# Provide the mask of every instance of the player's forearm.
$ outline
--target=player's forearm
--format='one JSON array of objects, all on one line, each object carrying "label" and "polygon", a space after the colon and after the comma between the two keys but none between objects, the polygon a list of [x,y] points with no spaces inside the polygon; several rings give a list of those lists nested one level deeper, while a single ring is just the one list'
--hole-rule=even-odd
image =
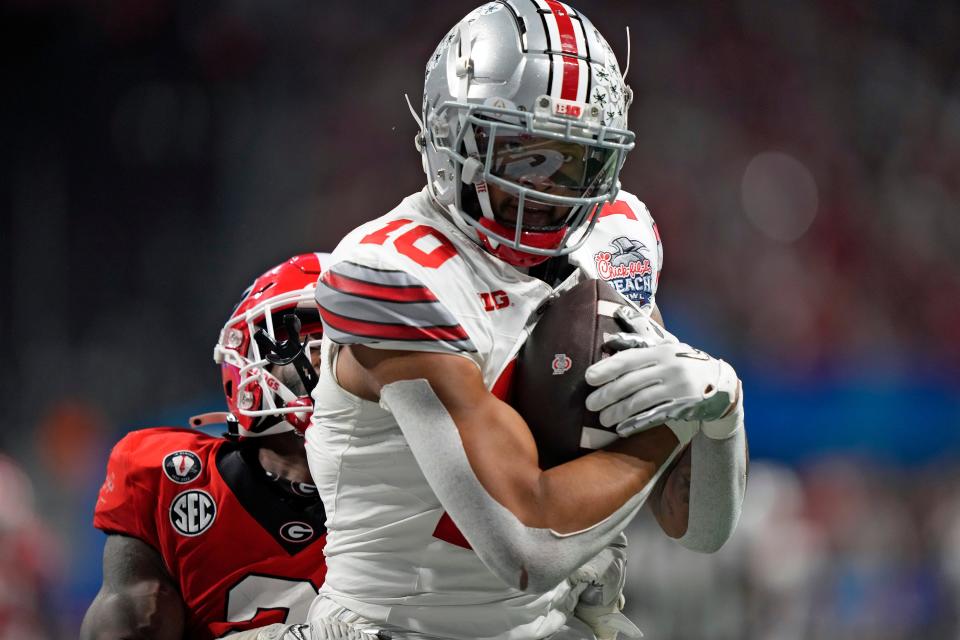
[{"label": "player's forearm", "polygon": [[540,475],[539,516],[545,520],[544,526],[561,533],[581,530],[607,518],[631,498],[645,490],[676,448],[677,440],[667,427],[658,427],[615,443],[606,450],[597,451],[544,472]]},{"label": "player's forearm", "polygon": [[[677,446],[677,439],[667,427],[655,428],[618,442],[606,450],[595,452],[542,472],[537,464],[536,447],[522,418],[506,405],[491,396],[478,406],[457,413],[455,417],[472,467],[480,482],[497,501],[510,510],[527,526],[568,533],[585,529],[607,518],[631,498],[644,490]],[[491,430],[501,435],[501,440],[491,447],[489,437]],[[474,442],[474,433],[484,435],[483,441]],[[499,423],[497,429],[491,429],[492,423]]]},{"label": "player's forearm", "polygon": [[184,630],[184,617],[181,596],[169,586],[158,582],[146,581],[124,588],[120,593],[101,589],[85,615],[80,632],[80,640],[181,640]]},{"label": "player's forearm", "polygon": [[671,538],[680,538],[687,532],[689,519],[691,467],[692,451],[689,445],[681,456],[677,458],[664,473],[651,495],[647,503],[660,527]]},{"label": "player's forearm", "polygon": [[181,595],[166,569],[158,552],[149,545],[137,538],[118,534],[109,534],[104,546],[103,586],[88,610],[81,627],[81,640],[180,640],[184,629],[184,603]]}]

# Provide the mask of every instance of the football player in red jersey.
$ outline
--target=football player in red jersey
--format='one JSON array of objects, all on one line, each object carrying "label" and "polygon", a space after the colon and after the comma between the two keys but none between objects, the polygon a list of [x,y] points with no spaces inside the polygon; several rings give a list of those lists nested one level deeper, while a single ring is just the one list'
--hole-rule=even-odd
[{"label": "football player in red jersey", "polygon": [[321,268],[321,254],[298,255],[260,276],[245,293],[223,329],[214,354],[222,368],[223,388],[230,413],[210,414],[192,419],[193,425],[226,421],[229,430],[222,439],[187,428],[163,427],[132,431],[113,448],[95,510],[94,526],[106,533],[102,587],[86,614],[80,633],[82,640],[133,638],[214,638],[275,623],[304,623],[308,608],[324,578],[325,513],[309,474],[302,436],[311,408],[309,392],[316,379],[313,369],[321,328],[313,300],[313,289]]}]

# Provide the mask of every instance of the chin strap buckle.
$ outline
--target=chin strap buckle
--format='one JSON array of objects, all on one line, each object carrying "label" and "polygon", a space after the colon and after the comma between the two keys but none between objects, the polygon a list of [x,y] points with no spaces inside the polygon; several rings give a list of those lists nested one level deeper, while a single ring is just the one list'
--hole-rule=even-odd
[{"label": "chin strap buckle", "polygon": [[482,174],[483,164],[479,159],[474,157],[469,157],[464,162],[461,171],[461,179],[464,184],[472,185],[476,183],[478,174]]}]

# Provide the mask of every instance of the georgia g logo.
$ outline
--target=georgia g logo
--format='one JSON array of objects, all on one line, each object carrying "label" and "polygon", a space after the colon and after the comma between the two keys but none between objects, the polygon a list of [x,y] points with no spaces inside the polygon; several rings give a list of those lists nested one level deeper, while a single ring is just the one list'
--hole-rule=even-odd
[{"label": "georgia g logo", "polygon": [[187,490],[176,496],[171,504],[169,513],[171,523],[175,530],[182,535],[190,537],[198,536],[207,530],[213,523],[216,517],[217,510],[215,502],[207,492],[200,490]]},{"label": "georgia g logo", "polygon": [[200,459],[194,452],[187,450],[180,450],[168,454],[164,457],[162,466],[165,475],[172,481],[178,484],[186,484],[198,477],[202,469],[202,464]]},{"label": "georgia g logo", "polygon": [[304,522],[298,521],[294,521],[284,524],[280,529],[280,534],[282,538],[290,542],[298,543],[310,540],[314,535],[314,530],[312,526]]}]

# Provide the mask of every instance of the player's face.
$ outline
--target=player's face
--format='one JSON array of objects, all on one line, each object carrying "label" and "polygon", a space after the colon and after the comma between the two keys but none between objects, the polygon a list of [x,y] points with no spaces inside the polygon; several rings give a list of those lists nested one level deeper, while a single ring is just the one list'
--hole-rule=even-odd
[{"label": "player's face", "polygon": [[[320,365],[321,351],[319,347],[310,350],[310,360],[312,365],[319,375],[320,371]],[[322,338],[322,333],[311,333],[307,335],[306,340],[311,341],[320,341]]]},{"label": "player's face", "polygon": [[[493,138],[483,129],[477,132],[478,148],[482,155],[487,154],[489,145],[493,144],[490,172],[497,177],[535,192],[568,197],[582,197],[595,191],[609,169],[611,154],[576,143],[523,133],[497,133]],[[543,202],[530,195],[524,198],[522,226],[530,230],[546,230],[560,228],[571,213],[571,207]],[[509,227],[515,226],[519,216],[519,195],[512,190],[489,182],[488,187],[492,210],[497,221]]]},{"label": "player's face", "polygon": [[[561,226],[570,213],[571,208],[559,205],[553,205],[536,201],[528,198],[524,203],[523,228],[528,229],[552,229]],[[515,227],[519,214],[519,199],[516,194],[507,191],[494,184],[489,184],[488,189],[490,197],[491,207],[497,222],[511,228]]]},{"label": "player's face", "polygon": [[[291,364],[279,366],[271,364],[267,367],[275,377],[295,394],[299,396],[306,396],[307,392],[295,366]],[[321,350],[318,348],[310,349],[309,356],[312,365],[319,376],[320,372],[320,364]],[[308,341],[320,340],[323,334],[315,334],[311,333],[303,337]]]}]

